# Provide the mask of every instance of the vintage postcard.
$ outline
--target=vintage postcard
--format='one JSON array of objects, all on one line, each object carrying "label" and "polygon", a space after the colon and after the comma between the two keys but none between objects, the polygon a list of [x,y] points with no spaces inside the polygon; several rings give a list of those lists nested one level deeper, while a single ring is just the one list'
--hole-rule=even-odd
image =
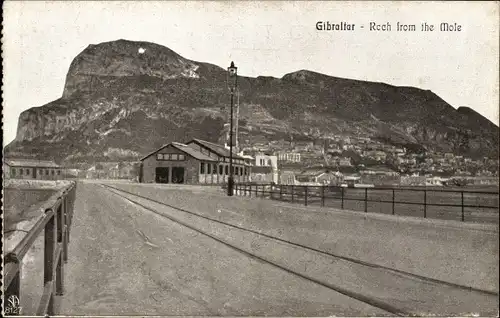
[{"label": "vintage postcard", "polygon": [[499,2],[309,1],[4,1],[3,8],[2,54],[3,140],[2,314],[9,316],[244,316],[305,317],[472,316],[499,317]]}]

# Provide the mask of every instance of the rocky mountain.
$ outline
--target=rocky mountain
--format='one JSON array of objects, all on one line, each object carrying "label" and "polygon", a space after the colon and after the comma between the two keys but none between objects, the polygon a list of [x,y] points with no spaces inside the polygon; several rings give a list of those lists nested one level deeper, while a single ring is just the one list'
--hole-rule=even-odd
[{"label": "rocky mountain", "polygon": [[[74,59],[68,72],[62,97],[44,106],[28,109],[20,115],[16,139],[5,148],[5,155],[21,157],[40,156],[64,162],[128,159],[135,159],[169,141],[183,141],[195,137],[217,142],[222,137],[229,107],[229,96],[225,69],[211,64],[189,60],[167,48],[153,43],[118,40],[89,46]],[[396,144],[412,144],[424,148],[477,156],[498,156],[498,127],[468,107],[455,109],[431,91],[410,87],[395,87],[387,84],[338,78],[301,69],[280,78],[268,77],[239,77],[241,132],[242,139],[251,142],[257,140],[288,139],[292,136],[304,137],[305,133],[326,134],[367,135]]]}]

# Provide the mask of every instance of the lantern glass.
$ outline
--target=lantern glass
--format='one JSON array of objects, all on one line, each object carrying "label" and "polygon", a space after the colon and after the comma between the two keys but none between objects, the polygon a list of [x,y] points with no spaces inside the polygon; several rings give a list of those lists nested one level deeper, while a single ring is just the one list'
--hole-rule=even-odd
[{"label": "lantern glass", "polygon": [[228,82],[227,80],[228,85],[231,90],[235,88],[237,84],[237,67],[235,67],[234,62],[231,62],[230,68],[229,66],[228,69],[228,74],[227,72],[228,78]]}]

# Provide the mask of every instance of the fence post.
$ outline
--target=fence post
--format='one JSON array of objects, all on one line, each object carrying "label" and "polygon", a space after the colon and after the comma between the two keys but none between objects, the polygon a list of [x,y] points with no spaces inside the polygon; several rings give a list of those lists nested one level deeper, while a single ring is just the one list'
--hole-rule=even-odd
[{"label": "fence post", "polygon": [[67,197],[68,193],[65,193],[65,194],[62,201],[63,214],[62,218],[63,218],[62,224],[63,230],[63,252],[62,250],[63,255],[63,259],[66,264],[68,260],[68,230],[69,232],[68,223],[68,213],[67,208],[68,210]]},{"label": "fence post", "polygon": [[61,244],[62,248],[57,262],[56,275],[56,295],[63,295],[64,291],[64,260],[66,248],[65,247],[65,235],[64,212],[64,195],[61,199],[60,205],[57,209],[57,214],[54,216],[57,217],[57,240],[58,244]]},{"label": "fence post", "polygon": [[325,205],[325,186],[322,186],[321,189],[321,196],[322,202],[321,206],[324,207]]},{"label": "fence post", "polygon": [[427,195],[427,191],[428,190],[424,189],[424,217],[425,219],[427,215],[426,213],[427,211],[426,212],[427,208],[427,201],[426,199]]},{"label": "fence post", "polygon": [[[52,276],[54,265],[54,254],[56,241],[57,219],[57,214],[54,214],[50,219],[45,226],[44,237],[44,285],[53,280],[53,276]],[[49,306],[47,312],[50,315],[52,315],[54,311],[53,297],[51,293],[49,300]],[[51,212],[53,210],[47,210],[47,211]]]},{"label": "fence post", "polygon": [[344,209],[344,187],[341,187],[341,209]]},{"label": "fence post", "polygon": [[291,202],[294,203],[294,186],[292,183],[291,192]]},{"label": "fence post", "polygon": [[368,200],[367,196],[368,188],[365,188],[365,191],[364,204],[365,202],[364,207],[364,212],[367,212],[367,200]]},{"label": "fence post", "polygon": [[305,201],[305,206],[307,206],[308,189],[308,186],[304,186],[304,191],[305,199],[304,203]]},{"label": "fence post", "polygon": [[392,215],[396,214],[395,213],[395,191],[396,190],[392,189]]},{"label": "fence post", "polygon": [[461,221],[463,222],[465,221],[464,208],[464,193],[465,192],[461,191]]}]

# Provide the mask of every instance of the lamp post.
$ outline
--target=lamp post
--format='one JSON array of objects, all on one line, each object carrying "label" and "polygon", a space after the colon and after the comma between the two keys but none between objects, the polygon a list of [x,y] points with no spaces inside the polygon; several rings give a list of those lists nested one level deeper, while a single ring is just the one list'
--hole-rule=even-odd
[{"label": "lamp post", "polygon": [[229,168],[228,189],[228,196],[233,196],[233,188],[234,184],[233,173],[233,101],[234,93],[237,87],[237,67],[235,67],[234,62],[231,62],[230,67],[228,67],[228,83],[230,91],[230,96],[231,101],[230,110],[230,132],[229,136],[230,140],[230,159]]}]

